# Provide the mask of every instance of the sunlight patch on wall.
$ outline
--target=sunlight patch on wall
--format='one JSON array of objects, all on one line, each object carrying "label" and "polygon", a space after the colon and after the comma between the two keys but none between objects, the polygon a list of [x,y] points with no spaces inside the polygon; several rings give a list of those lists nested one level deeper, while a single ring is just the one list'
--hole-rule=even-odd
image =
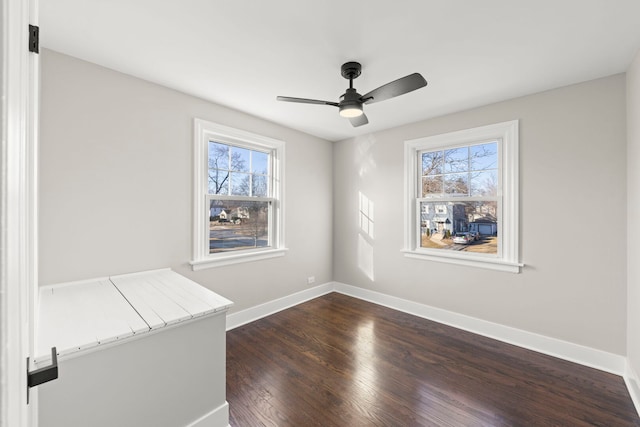
[{"label": "sunlight patch on wall", "polygon": [[363,273],[372,281],[374,281],[373,250],[374,230],[374,203],[365,195],[359,191],[359,210],[358,214],[359,220],[358,257],[358,266]]},{"label": "sunlight patch on wall", "polygon": [[356,138],[356,151],[354,159],[358,169],[358,173],[361,178],[372,170],[376,168],[376,164],[371,150],[375,142],[373,136],[369,135],[368,136]]},{"label": "sunlight patch on wall", "polygon": [[372,281],[374,281],[373,254],[373,248],[371,244],[360,234],[358,240],[358,266],[361,271]]},{"label": "sunlight patch on wall", "polygon": [[374,205],[372,201],[361,192],[359,192],[359,224],[361,232],[368,236],[372,239],[374,239]]}]

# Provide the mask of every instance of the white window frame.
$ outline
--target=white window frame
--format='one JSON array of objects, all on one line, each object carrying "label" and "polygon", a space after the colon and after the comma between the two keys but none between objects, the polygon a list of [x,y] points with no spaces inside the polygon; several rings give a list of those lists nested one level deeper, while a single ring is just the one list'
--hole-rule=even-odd
[{"label": "white window frame", "polygon": [[[283,256],[286,251],[284,236],[284,170],[285,142],[279,140],[196,118],[194,122],[193,229],[193,244],[191,264],[193,271],[214,267],[266,259]],[[271,201],[269,230],[271,247],[259,248],[210,254],[208,234],[209,226],[209,199],[215,196],[209,195],[208,180],[208,150],[210,141],[261,151],[269,151],[271,178],[269,185],[271,193],[268,198],[246,197],[252,201]],[[215,195],[222,199],[229,196]],[[240,196],[233,199],[244,198]]]},{"label": "white window frame", "polygon": [[[406,257],[489,269],[515,273],[519,273],[524,264],[520,263],[519,255],[519,120],[505,122],[406,141],[404,145],[405,149],[404,167],[405,171],[405,201],[404,206],[405,228],[403,253]],[[425,200],[420,198],[421,164],[418,159],[420,151],[433,151],[471,145],[492,140],[498,141],[499,176],[498,203],[500,212],[498,224],[499,252],[495,255],[482,254],[438,249],[422,248],[419,243],[420,229],[419,202]]]}]

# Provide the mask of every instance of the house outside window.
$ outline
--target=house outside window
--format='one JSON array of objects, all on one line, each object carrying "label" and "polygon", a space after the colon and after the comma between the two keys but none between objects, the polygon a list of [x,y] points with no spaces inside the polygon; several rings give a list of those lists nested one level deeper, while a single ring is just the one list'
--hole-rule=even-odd
[{"label": "house outside window", "polygon": [[405,234],[405,255],[410,257],[515,272],[519,272],[520,266],[518,254],[518,121],[513,121],[405,142],[406,203]]},{"label": "house outside window", "polygon": [[202,120],[195,119],[194,154],[194,242],[192,266],[193,270],[284,255],[283,204],[282,186],[284,154],[284,142]]}]

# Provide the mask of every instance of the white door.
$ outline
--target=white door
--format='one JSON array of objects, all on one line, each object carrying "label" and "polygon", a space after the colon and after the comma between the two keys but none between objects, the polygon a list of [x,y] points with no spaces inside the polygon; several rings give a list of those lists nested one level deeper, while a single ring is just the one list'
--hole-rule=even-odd
[{"label": "white door", "polygon": [[0,0],[0,57],[2,88],[0,111],[1,122],[0,187],[0,427],[37,427],[37,409],[34,400],[27,406],[27,358],[33,349],[35,300],[37,292],[37,161],[38,55],[29,51],[29,24],[37,25],[37,0]]}]

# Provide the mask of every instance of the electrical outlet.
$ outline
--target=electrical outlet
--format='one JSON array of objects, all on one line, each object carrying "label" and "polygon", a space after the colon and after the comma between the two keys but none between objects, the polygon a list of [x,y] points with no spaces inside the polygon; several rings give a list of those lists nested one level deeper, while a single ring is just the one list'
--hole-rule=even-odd
[{"label": "electrical outlet", "polygon": [[309,285],[314,284],[315,282],[315,277],[313,276],[311,276],[307,278],[307,281]]}]

